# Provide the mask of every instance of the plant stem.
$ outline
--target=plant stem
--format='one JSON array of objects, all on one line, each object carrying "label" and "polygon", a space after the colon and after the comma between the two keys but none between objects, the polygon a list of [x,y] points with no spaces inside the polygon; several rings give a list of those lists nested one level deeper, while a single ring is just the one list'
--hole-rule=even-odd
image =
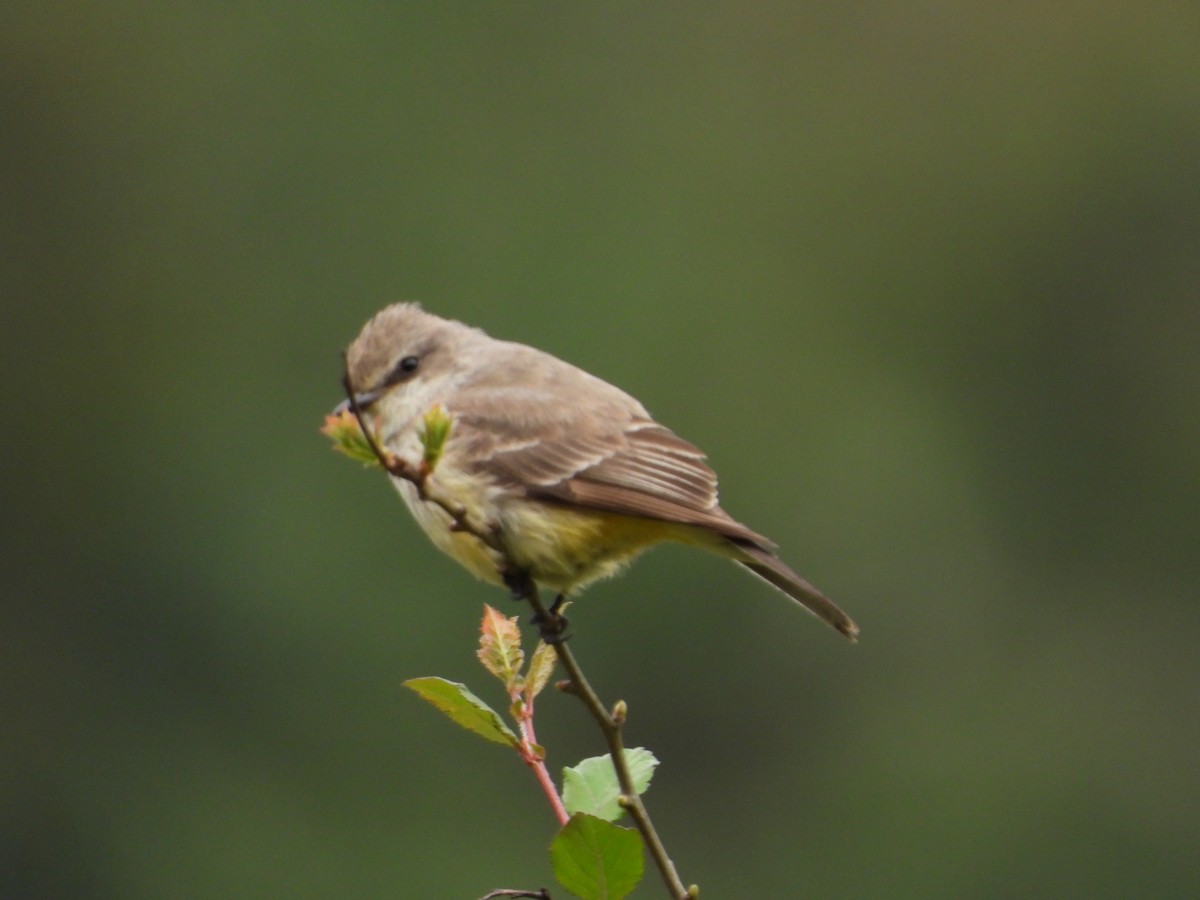
[{"label": "plant stem", "polygon": [[[568,675],[570,682],[570,691],[579,697],[602,731],[622,790],[621,805],[628,810],[650,853],[671,896],[677,900],[691,900],[698,896],[698,889],[685,887],[654,826],[637,790],[626,759],[622,736],[622,725],[605,706],[590,684],[565,640],[561,640],[561,626],[557,626],[559,637],[554,649]],[[550,620],[561,617],[549,612],[542,603],[536,587],[532,585],[525,598],[534,607],[535,617],[553,634],[557,627]]]},{"label": "plant stem", "polygon": [[531,715],[521,717],[518,723],[522,740],[521,756],[533,771],[542,789],[549,801],[560,826],[565,825],[569,820],[569,815],[563,803],[557,788],[542,757],[535,749],[537,742]]}]

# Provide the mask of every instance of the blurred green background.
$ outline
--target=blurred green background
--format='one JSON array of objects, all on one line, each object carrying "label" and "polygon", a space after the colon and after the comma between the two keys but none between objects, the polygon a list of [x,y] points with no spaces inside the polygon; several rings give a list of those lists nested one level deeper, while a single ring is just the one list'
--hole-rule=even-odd
[{"label": "blurred green background", "polygon": [[[406,677],[439,673],[503,702],[472,656],[482,603],[517,608],[431,550],[381,476],[336,457],[316,429],[339,396],[340,351],[375,309],[400,298],[553,352],[623,386],[712,457],[729,511],[779,541],[784,557],[840,601],[864,629],[853,648],[729,564],[679,548],[660,549],[574,607],[575,649],[604,696],[631,704],[628,738],[664,761],[647,800],[684,878],[712,897],[1192,897],[1200,888],[1200,7],[1192,2],[1107,3],[418,4],[7,4],[0,16],[0,279],[6,420],[0,605],[0,895],[61,897],[478,897],[492,888],[549,884],[550,812],[516,757],[456,729],[399,686]],[[548,696],[539,723],[554,769],[599,751],[599,737],[571,697]],[[636,896],[662,896],[652,877]]]}]

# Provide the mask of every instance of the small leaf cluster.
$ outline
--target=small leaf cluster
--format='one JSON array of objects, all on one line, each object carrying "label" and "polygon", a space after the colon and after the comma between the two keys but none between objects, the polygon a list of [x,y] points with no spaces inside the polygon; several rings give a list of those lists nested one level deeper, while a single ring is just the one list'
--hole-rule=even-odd
[{"label": "small leaf cluster", "polygon": [[432,473],[442,456],[452,428],[452,418],[441,404],[436,404],[423,415],[423,427],[419,435],[423,450],[422,468],[425,473]]},{"label": "small leaf cluster", "polygon": [[[644,868],[644,842],[638,831],[613,824],[624,814],[623,797],[611,757],[607,753],[564,769],[561,800],[544,767],[545,751],[536,741],[533,727],[534,701],[550,681],[557,660],[553,647],[540,641],[527,662],[516,617],[508,617],[485,605],[477,656],[486,670],[504,684],[510,702],[509,713],[517,728],[510,728],[501,715],[462,684],[435,677],[414,678],[403,683],[464,728],[490,741],[515,748],[524,762],[536,771],[562,825],[549,847],[553,873],[563,887],[582,900],[622,900],[642,879]],[[658,761],[649,751],[637,748],[624,751],[639,795],[647,789]]]},{"label": "small leaf cluster", "polygon": [[[345,408],[327,416],[320,432],[333,441],[333,449],[368,467],[384,467],[384,462],[363,431],[352,409]],[[423,450],[421,465],[422,477],[427,476],[434,471],[443,454],[452,429],[453,419],[441,404],[435,404],[422,417],[423,426],[419,434]]]},{"label": "small leaf cluster", "polygon": [[343,408],[341,411],[327,416],[320,432],[333,441],[333,449],[368,467],[380,467],[381,463],[374,449],[368,441],[352,411]]}]

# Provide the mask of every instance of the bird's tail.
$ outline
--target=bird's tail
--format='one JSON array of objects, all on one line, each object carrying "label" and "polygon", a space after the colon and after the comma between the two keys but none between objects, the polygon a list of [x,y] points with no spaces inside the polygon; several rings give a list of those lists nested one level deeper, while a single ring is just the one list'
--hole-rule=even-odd
[{"label": "bird's tail", "polygon": [[736,547],[735,560],[750,571],[787,595],[852,641],[856,641],[859,629],[855,622],[834,603],[803,578],[790,569],[786,564],[771,552],[756,545],[740,542],[731,542]]}]

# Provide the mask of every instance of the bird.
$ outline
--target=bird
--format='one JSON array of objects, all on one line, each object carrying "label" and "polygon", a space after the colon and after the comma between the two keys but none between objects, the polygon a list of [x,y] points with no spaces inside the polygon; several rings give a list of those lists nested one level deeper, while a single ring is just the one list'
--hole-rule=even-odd
[{"label": "bird", "polygon": [[595,375],[531,346],[493,338],[480,329],[427,312],[416,302],[390,304],[373,316],[346,350],[346,386],[382,448],[401,459],[420,460],[425,413],[440,405],[452,426],[431,476],[440,491],[493,531],[503,552],[458,527],[445,509],[423,496],[413,481],[392,475],[392,481],[412,515],[436,546],[484,582],[508,585],[514,567],[561,598],[574,597],[591,583],[617,574],[644,551],[661,542],[677,542],[723,556],[761,578],[854,642],[859,626],[831,600],[782,561],[773,542],[733,518],[718,503],[718,480],[701,450],[657,421],[636,398]]}]

